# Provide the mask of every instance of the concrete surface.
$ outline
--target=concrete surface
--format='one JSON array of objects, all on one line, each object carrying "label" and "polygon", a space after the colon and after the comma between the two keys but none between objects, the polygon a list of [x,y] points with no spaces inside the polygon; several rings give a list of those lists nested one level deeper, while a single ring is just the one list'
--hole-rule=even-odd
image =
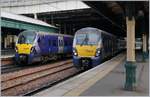
[{"label": "concrete surface", "polygon": [[136,57],[137,62],[136,63],[137,67],[136,71],[137,75],[136,74],[137,83],[137,87],[135,91],[125,91],[123,87],[124,87],[125,81],[125,66],[124,68],[125,60],[125,53],[124,56],[120,56],[120,55],[108,61],[107,61],[96,67],[83,73],[72,78],[56,85],[38,93],[33,96],[148,96],[149,94],[149,62],[148,58],[146,62],[143,62],[142,60],[142,56],[141,54],[137,54]]},{"label": "concrete surface", "polygon": [[2,59],[12,58],[16,55],[3,55],[1,56],[0,57]]},{"label": "concrete surface", "polygon": [[118,66],[110,73],[101,80],[100,80],[97,82],[91,87],[81,94],[81,96],[148,96],[149,94],[149,65],[148,58],[146,62],[142,62],[142,56],[138,54],[136,56],[137,63],[136,61],[137,69],[136,68],[137,77],[136,75],[137,82],[137,86],[135,91],[126,91],[123,89],[125,82],[125,69],[124,64],[122,64]]},{"label": "concrete surface", "polygon": [[79,95],[91,86],[96,82],[101,79],[114,69],[117,65],[122,64],[122,63],[125,59],[125,53],[123,54],[121,54],[110,60],[105,62],[98,66],[85,72],[74,77],[68,80],[58,84],[45,90],[38,93],[33,96],[77,96]]}]

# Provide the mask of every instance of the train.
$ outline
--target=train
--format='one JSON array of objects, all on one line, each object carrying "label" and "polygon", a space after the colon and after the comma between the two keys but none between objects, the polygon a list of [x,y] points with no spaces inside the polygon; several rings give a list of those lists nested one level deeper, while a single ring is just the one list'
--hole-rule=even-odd
[{"label": "train", "polygon": [[36,31],[31,31],[27,30],[22,32],[18,35],[18,41],[17,39],[15,50],[16,50],[15,57],[15,63],[18,64],[31,64],[35,62],[43,62],[49,60],[54,59],[54,60],[60,57],[62,57],[70,54],[70,55],[72,54],[72,50],[73,36],[70,35],[60,34],[46,32]]},{"label": "train", "polygon": [[98,65],[105,59],[109,57],[113,56],[118,53],[125,49],[126,43],[127,42],[123,39],[117,39],[117,37],[116,36],[111,34],[107,32],[96,28],[90,27],[87,27],[80,29],[76,31],[75,36],[73,42],[73,63],[76,68],[81,69],[85,69],[94,67]]}]

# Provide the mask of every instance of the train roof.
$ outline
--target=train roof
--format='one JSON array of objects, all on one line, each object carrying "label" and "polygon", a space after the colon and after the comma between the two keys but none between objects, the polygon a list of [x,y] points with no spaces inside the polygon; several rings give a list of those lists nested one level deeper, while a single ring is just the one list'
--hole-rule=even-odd
[{"label": "train roof", "polygon": [[116,36],[112,34],[105,31],[101,30],[97,28],[91,27],[87,27],[80,29],[76,31],[77,33],[81,31],[82,31],[86,30],[84,31],[89,30],[94,30],[100,33],[103,33],[111,36],[116,37]]},{"label": "train roof", "polygon": [[72,35],[62,34],[53,33],[45,32],[40,32],[42,31],[38,32],[36,31],[37,34],[44,35],[56,35],[69,37],[74,37]]},{"label": "train roof", "polygon": [[21,15],[19,15],[15,14],[2,11],[1,12],[1,17],[10,19],[24,22],[35,24],[49,27],[58,28],[54,26],[44,22],[40,20],[35,19]]}]

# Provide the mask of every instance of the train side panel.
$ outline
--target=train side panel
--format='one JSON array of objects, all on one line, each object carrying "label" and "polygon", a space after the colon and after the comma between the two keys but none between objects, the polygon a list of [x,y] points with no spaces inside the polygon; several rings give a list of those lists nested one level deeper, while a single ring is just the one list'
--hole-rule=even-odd
[{"label": "train side panel", "polygon": [[[87,28],[83,28],[77,31],[75,35],[73,49],[73,61],[74,65],[78,68],[82,68],[83,67],[84,69],[84,66],[89,66],[93,67],[99,65],[102,61],[103,60],[110,57],[115,56],[113,55],[117,54],[118,50],[117,41],[117,37],[111,34],[101,30],[99,30],[95,28],[89,27],[85,27]],[[98,43],[99,44],[95,44],[95,49],[94,47],[93,49],[94,45],[90,45],[90,40],[93,40],[88,38],[90,37],[88,36],[92,36],[92,33],[96,34],[97,32],[97,37],[99,34],[101,38],[100,39]],[[96,39],[95,42],[97,42]]]},{"label": "train side panel", "polygon": [[64,36],[64,54],[71,53],[72,53],[72,48],[73,38],[71,37]]},{"label": "train side panel", "polygon": [[[15,59],[17,64],[21,63],[22,59],[21,61],[22,58],[26,64],[30,64],[36,61],[41,61],[53,58],[54,56],[55,58],[53,59],[57,59],[57,56],[60,54],[67,54],[71,54],[72,50],[72,42],[73,38],[71,36],[55,34],[44,33],[40,33],[36,32],[36,38],[34,39],[34,43],[30,44],[31,43],[21,44],[17,43],[16,47],[17,49],[17,51],[15,55]],[[58,37],[63,37],[61,42],[63,42],[62,48],[63,48],[61,53],[60,52],[60,47],[58,41]],[[65,46],[64,43],[67,42],[67,43]],[[29,33],[31,32],[26,31]],[[25,32],[22,33],[26,34]],[[29,38],[30,40],[30,37]],[[64,41],[65,40],[67,41]]]},{"label": "train side panel", "polygon": [[57,54],[58,52],[58,36],[49,36],[49,42],[48,40],[49,48],[48,46],[49,50],[48,54]]}]

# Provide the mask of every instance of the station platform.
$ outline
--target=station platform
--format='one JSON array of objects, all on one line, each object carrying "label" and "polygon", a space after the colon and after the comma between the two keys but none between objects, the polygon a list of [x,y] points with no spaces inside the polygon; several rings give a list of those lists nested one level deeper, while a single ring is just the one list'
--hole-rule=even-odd
[{"label": "station platform", "polygon": [[149,94],[149,67],[148,60],[147,58],[146,62],[142,62],[142,60],[140,60],[142,56],[139,54],[138,53],[136,57],[137,63],[136,62],[137,67],[136,71],[137,73],[137,77],[136,75],[137,81],[137,87],[135,91],[126,91],[123,89],[125,81],[125,68],[124,66],[126,57],[124,52],[123,54],[120,54],[108,61],[107,61],[96,67],[87,71],[72,78],[56,85],[38,93],[34,94],[36,96],[136,96],[148,96]]},{"label": "station platform", "polygon": [[0,57],[1,61],[1,65],[5,65],[12,64],[13,63],[13,59],[15,55],[15,51],[13,50],[1,50],[1,56]]},{"label": "station platform", "polygon": [[15,63],[14,62],[14,55],[4,55],[0,57],[1,59],[1,67],[3,65],[7,65]]},{"label": "station platform", "polygon": [[11,55],[4,55],[0,56],[1,60],[4,60],[11,59],[15,56],[13,54]]},{"label": "station platform", "polygon": [[1,57],[0,55],[1,60],[5,60],[13,58],[15,54],[15,50],[11,49],[12,50],[1,50]]}]

